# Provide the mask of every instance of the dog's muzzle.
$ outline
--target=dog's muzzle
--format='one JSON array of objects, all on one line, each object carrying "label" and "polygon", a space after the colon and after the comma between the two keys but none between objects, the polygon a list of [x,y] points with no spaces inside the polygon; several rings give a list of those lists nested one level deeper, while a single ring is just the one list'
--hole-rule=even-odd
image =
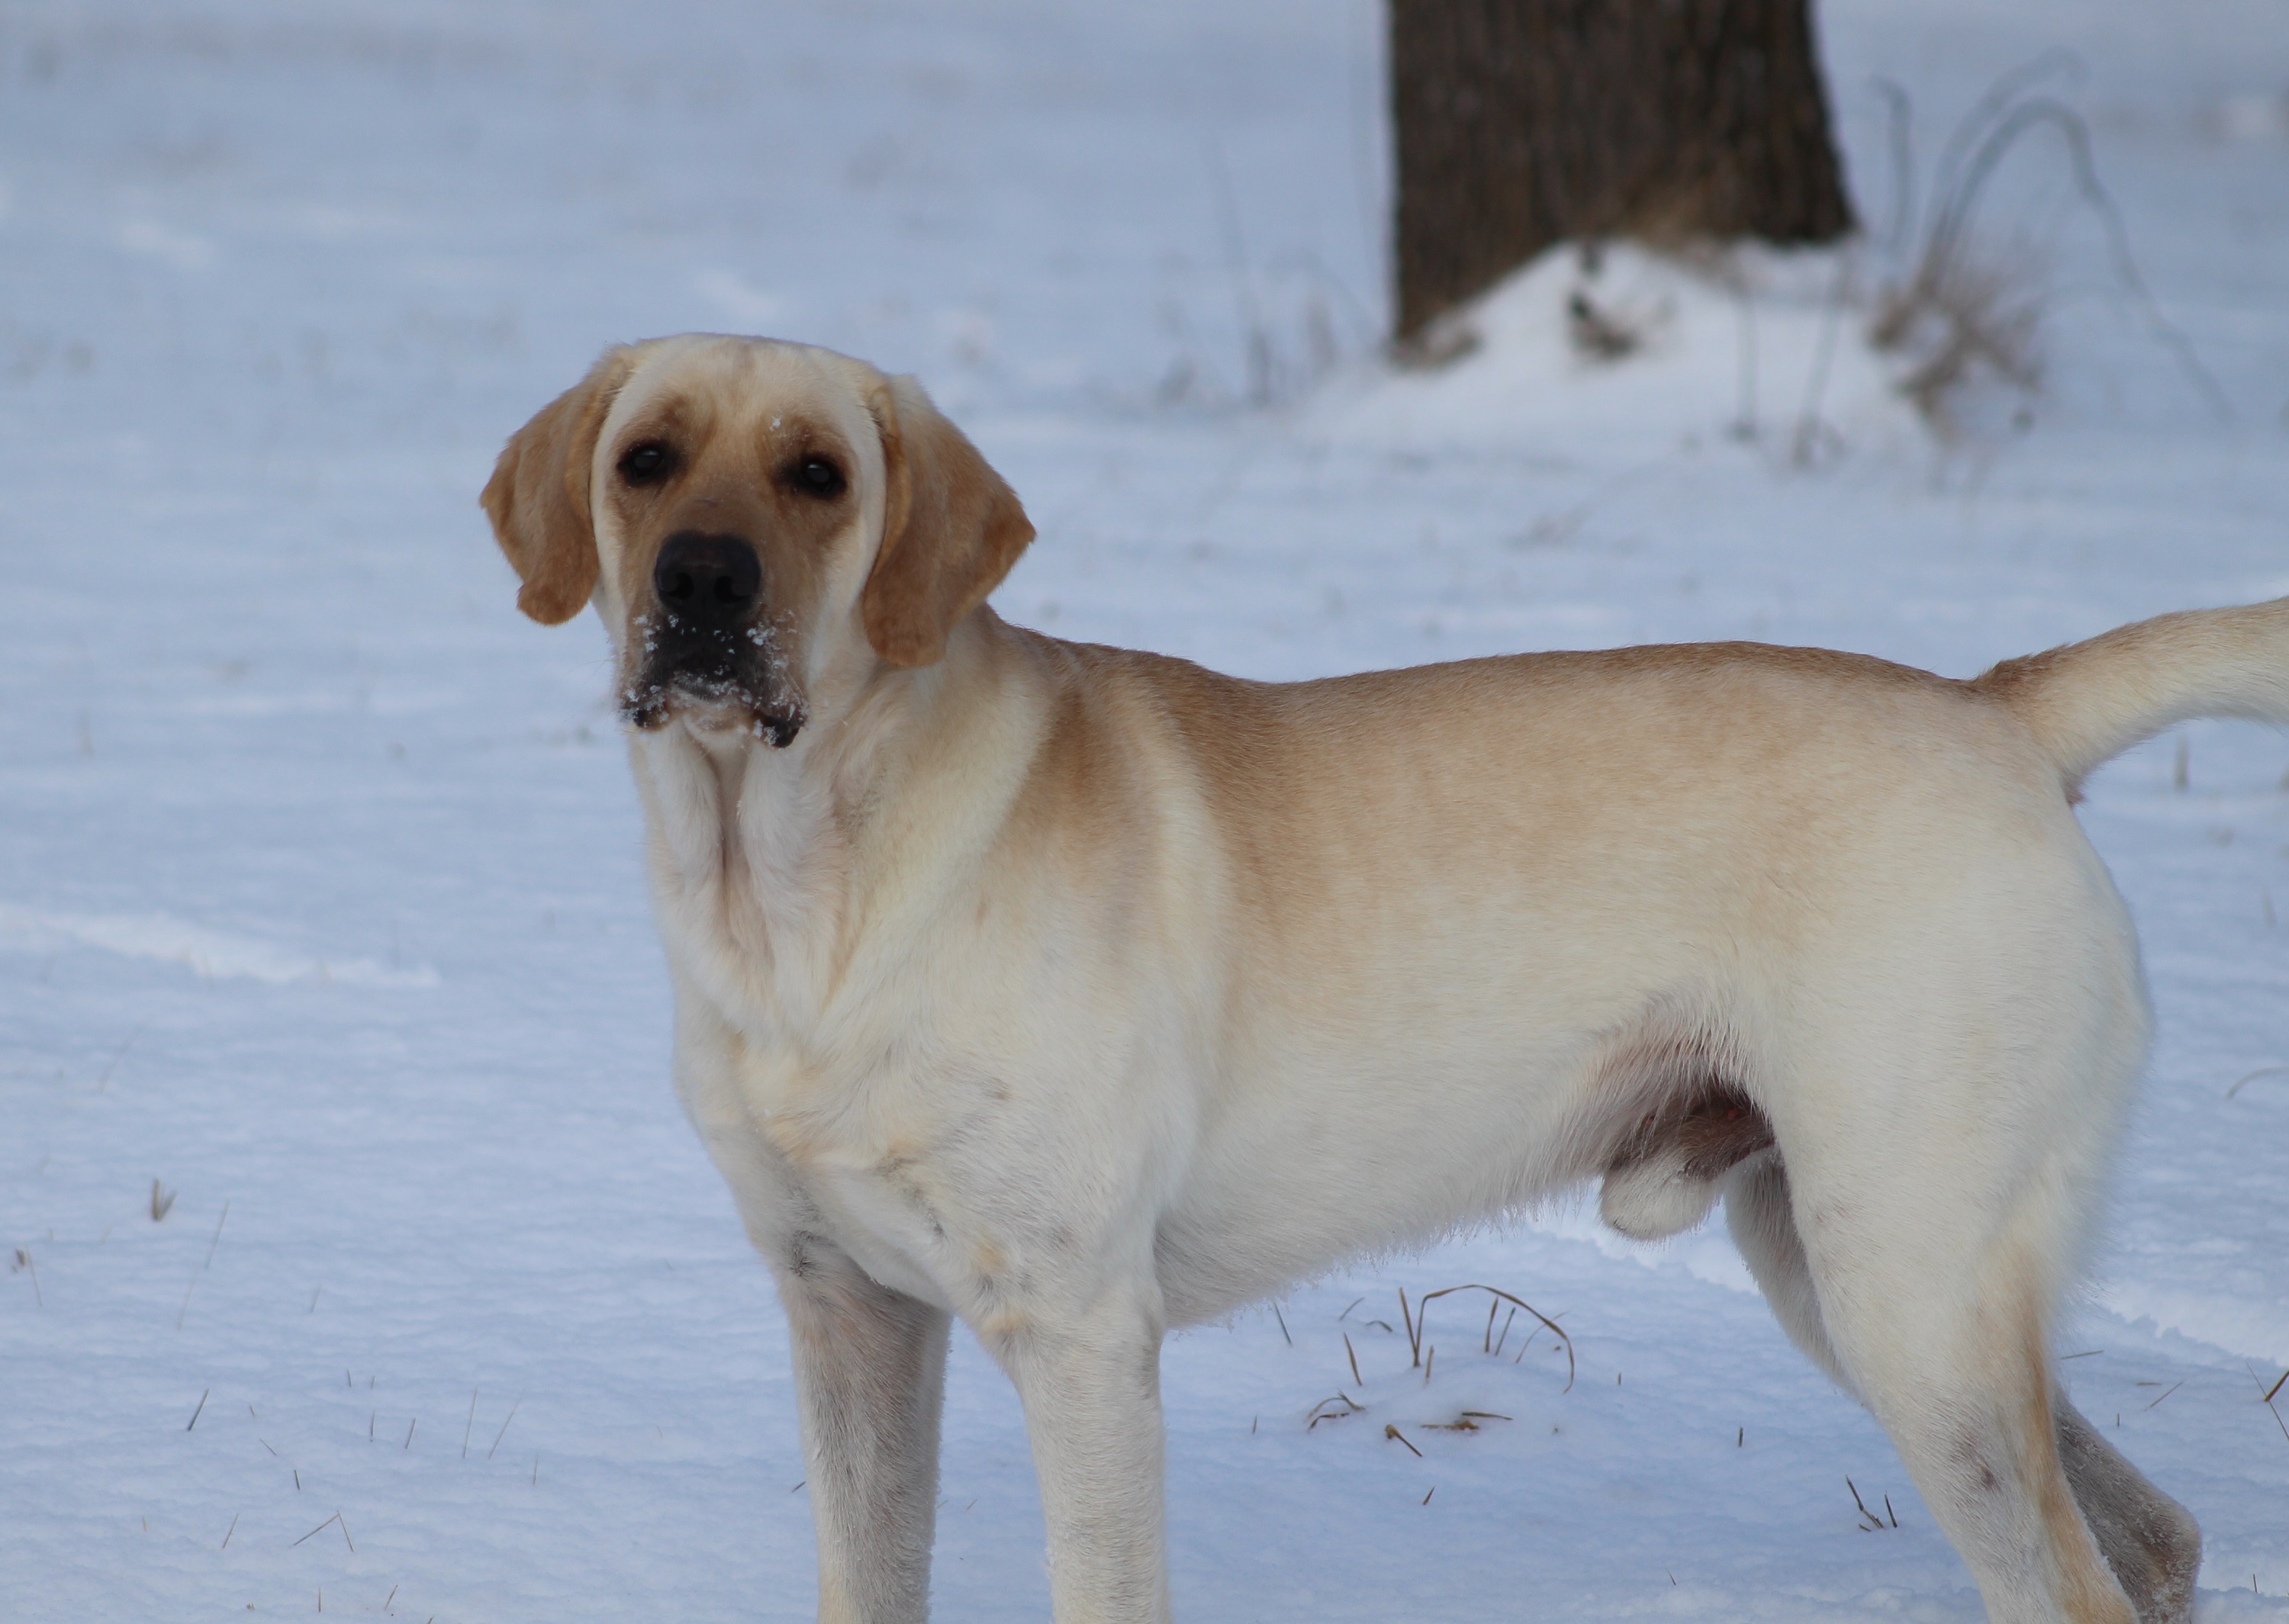
[{"label": "dog's muzzle", "polygon": [[804,722],[801,707],[784,694],[784,661],[778,656],[773,631],[762,615],[762,567],[754,545],[739,536],[685,530],[663,542],[651,577],[658,610],[636,620],[642,640],[635,677],[623,691],[623,715],[640,728],[655,728],[693,705],[746,711],[758,733],[780,749],[793,743]]}]

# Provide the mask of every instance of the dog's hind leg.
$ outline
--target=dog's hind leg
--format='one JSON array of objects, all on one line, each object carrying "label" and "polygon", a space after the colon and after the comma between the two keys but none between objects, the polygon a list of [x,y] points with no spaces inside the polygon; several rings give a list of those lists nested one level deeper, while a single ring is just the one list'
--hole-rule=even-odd
[{"label": "dog's hind leg", "polygon": [[1807,1358],[1848,1392],[1858,1394],[1829,1341],[1816,1290],[1791,1209],[1787,1172],[1777,1150],[1771,1150],[1735,1166],[1727,1177],[1724,1195],[1727,1226],[1735,1243],[1784,1332]]},{"label": "dog's hind leg", "polygon": [[[2053,1381],[2048,1390],[2054,1453],[2084,1524],[2141,1624],[2184,1624],[2190,1620],[2200,1542],[2198,1529],[2185,1509],[2148,1481],[2090,1425]],[[1794,1211],[1786,1166],[1775,1150],[1743,1163],[1729,1174],[1726,1194],[1727,1222],[1734,1239],[1785,1332],[1801,1351],[1848,1391],[1859,1390],[1830,1339],[1822,1307]],[[2063,1531],[2063,1544],[2075,1545],[2070,1531]]]},{"label": "dog's hind leg", "polygon": [[2079,1506],[2114,1574],[2131,1598],[2141,1624],[2181,1624],[2191,1618],[2201,1551],[2199,1527],[2186,1509],[2157,1488],[2121,1455],[2054,1385],[2053,1397],[2060,1456]]}]

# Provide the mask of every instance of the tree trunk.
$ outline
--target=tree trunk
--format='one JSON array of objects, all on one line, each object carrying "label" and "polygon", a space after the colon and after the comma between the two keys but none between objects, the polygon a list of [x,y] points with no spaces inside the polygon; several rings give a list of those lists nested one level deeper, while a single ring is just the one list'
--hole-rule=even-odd
[{"label": "tree trunk", "polygon": [[1397,139],[1397,336],[1402,342],[1557,241],[1628,235],[1658,244],[1752,236],[1780,244],[1830,242],[1854,228],[1813,38],[1809,0],[1390,0],[1392,93]]}]

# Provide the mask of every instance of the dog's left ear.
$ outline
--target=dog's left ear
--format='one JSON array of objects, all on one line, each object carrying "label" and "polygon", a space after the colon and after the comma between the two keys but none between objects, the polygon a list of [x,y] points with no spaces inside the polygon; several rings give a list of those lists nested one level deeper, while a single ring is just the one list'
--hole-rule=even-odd
[{"label": "dog's left ear", "polygon": [[625,347],[606,351],[582,382],[555,399],[509,439],[481,497],[498,542],[522,582],[517,601],[522,611],[546,625],[572,619],[589,601],[600,572],[591,506],[591,467],[601,427],[613,399],[634,367],[635,351]]},{"label": "dog's left ear", "polygon": [[940,659],[953,627],[997,586],[1036,534],[1016,494],[954,425],[939,412],[913,378],[886,378],[868,402],[880,429],[888,483],[881,546],[861,596],[861,616],[869,643],[891,665],[912,668]]}]

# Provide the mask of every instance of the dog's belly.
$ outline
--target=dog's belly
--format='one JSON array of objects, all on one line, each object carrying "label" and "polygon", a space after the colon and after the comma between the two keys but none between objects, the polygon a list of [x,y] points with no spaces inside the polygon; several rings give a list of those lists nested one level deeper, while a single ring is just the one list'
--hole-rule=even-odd
[{"label": "dog's belly", "polygon": [[1630,987],[1614,989],[1568,1020],[1543,1022],[1511,1004],[1512,1020],[1479,1022],[1464,1042],[1360,1041],[1344,1050],[1297,1047],[1269,1060],[1234,1091],[1223,1110],[1207,1112],[1181,1193],[1160,1222],[1154,1254],[1171,1323],[1209,1321],[1353,1258],[1427,1243],[1459,1227],[1514,1211],[1596,1174],[1625,1091],[1614,1087],[1603,1062],[1610,1047],[1596,1018],[1609,1005],[1641,1009],[1650,1001]]}]

